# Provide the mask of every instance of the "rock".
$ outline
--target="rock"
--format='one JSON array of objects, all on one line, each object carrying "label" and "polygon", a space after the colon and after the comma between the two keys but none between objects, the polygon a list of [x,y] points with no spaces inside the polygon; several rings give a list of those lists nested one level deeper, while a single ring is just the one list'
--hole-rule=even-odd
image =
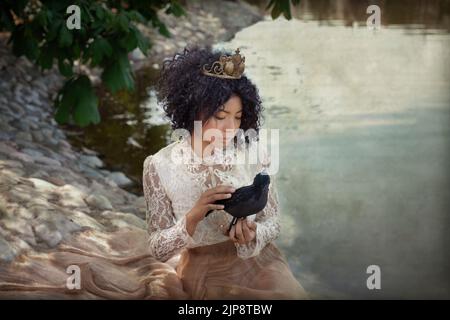
[{"label": "rock", "polygon": [[79,167],[81,171],[89,177],[93,179],[103,179],[103,176],[96,170],[82,163],[79,163]]},{"label": "rock", "polygon": [[30,245],[36,245],[36,242],[34,234],[31,226],[28,222],[28,221],[15,217],[14,218],[8,219],[3,219],[3,225],[7,230],[12,231],[13,231],[15,235],[20,234],[20,238],[22,239]]},{"label": "rock", "polygon": [[32,157],[43,157],[44,155],[43,153],[37,150],[29,148],[24,148],[20,151]]},{"label": "rock", "polygon": [[53,139],[54,141],[53,136],[53,131],[51,129],[45,128],[46,129],[42,129],[42,133],[44,137],[44,139],[49,140]]},{"label": "rock", "polygon": [[[47,208],[45,209],[48,210],[49,210],[50,206],[50,203],[48,202],[46,197],[42,196],[38,196],[34,193],[31,193],[33,194],[29,194],[32,196],[28,202],[27,205],[30,208],[38,206]],[[21,194],[22,197],[25,195]],[[17,192],[16,195],[17,197]]]},{"label": "rock", "polygon": [[95,208],[102,210],[112,210],[113,208],[109,200],[105,197],[101,195],[92,194],[85,198],[86,203]]},{"label": "rock", "polygon": [[73,153],[66,151],[62,151],[59,153],[65,157],[71,160],[76,160],[77,158]]},{"label": "rock", "polygon": [[87,195],[79,189],[70,184],[66,184],[62,187],[58,187],[58,192],[60,195],[59,203],[63,206],[68,207],[86,207],[86,203],[85,203],[84,199]]},{"label": "rock", "polygon": [[125,227],[132,226],[144,229],[146,228],[146,222],[142,219],[133,214],[120,212],[109,211],[105,211],[101,213],[101,216],[110,219],[110,223],[115,226],[121,228],[121,227]]},{"label": "rock", "polygon": [[66,141],[64,140],[60,140],[58,143],[58,147],[62,149],[64,149],[71,150],[72,148],[70,144]]},{"label": "rock", "polygon": [[82,211],[72,210],[70,216],[70,220],[74,222],[83,227],[88,227],[97,230],[104,231],[105,227],[95,219],[90,216]]},{"label": "rock", "polygon": [[29,129],[30,129],[29,124],[27,121],[18,121],[13,124],[17,129],[22,130],[22,133],[28,133]]},{"label": "rock", "polygon": [[45,180],[49,177],[49,173],[46,171],[42,170],[38,170],[30,174],[30,178],[36,178]]},{"label": "rock", "polygon": [[40,163],[51,166],[56,166],[60,167],[61,165],[61,163],[57,160],[49,158],[45,156],[35,156],[31,158],[35,161],[35,162]]},{"label": "rock", "polygon": [[0,153],[2,153],[6,155],[14,153],[18,152],[17,151],[17,150],[8,144],[4,143],[5,142],[0,141]]},{"label": "rock", "polygon": [[108,178],[115,182],[119,187],[125,187],[129,186],[133,184],[133,181],[131,180],[127,177],[121,172],[112,172],[106,177]]},{"label": "rock", "polygon": [[64,208],[60,208],[60,210],[55,210],[51,209],[46,211],[41,211],[39,215],[36,219],[36,225],[43,223],[47,224],[51,230],[58,230],[64,238],[74,232],[81,230],[81,226],[69,218],[72,214],[72,210],[69,210]]},{"label": "rock", "polygon": [[14,152],[10,154],[9,153],[9,157],[15,159],[17,159],[23,162],[28,163],[34,163],[34,159],[27,155],[23,153],[19,152]]},{"label": "rock", "polygon": [[85,147],[80,148],[82,149],[83,153],[87,154],[88,155],[93,155],[95,156],[99,154],[97,152],[92,150]]},{"label": "rock", "polygon": [[42,133],[38,130],[33,130],[31,133],[33,137],[33,139],[35,142],[39,142],[40,143],[44,141],[44,137]]},{"label": "rock", "polygon": [[65,184],[65,182],[61,179],[57,177],[47,177],[46,180],[51,183],[57,186],[64,186]]},{"label": "rock", "polygon": [[0,134],[0,140],[5,140],[3,141],[11,140],[14,136],[15,135],[11,132],[5,132],[1,131]]},{"label": "rock", "polygon": [[35,218],[34,217],[34,216],[27,208],[20,206],[14,210],[14,216],[19,217],[20,217],[27,220]]},{"label": "rock", "polygon": [[58,140],[52,137],[50,137],[45,140],[45,144],[47,144],[49,146],[57,146],[58,144]]},{"label": "rock", "polygon": [[146,58],[146,57],[139,48],[137,48],[133,50],[130,54],[130,58],[134,60],[141,60]]},{"label": "rock", "polygon": [[34,230],[37,237],[44,242],[51,248],[52,248],[59,244],[63,238],[61,234],[58,230],[51,230],[47,224],[43,223],[35,227]]},{"label": "rock", "polygon": [[16,133],[16,137],[17,139],[21,139],[27,141],[32,141],[32,135],[28,132],[20,131]]},{"label": "rock", "polygon": [[31,119],[28,121],[29,127],[33,130],[37,130],[39,129],[39,125],[38,122],[35,121]]},{"label": "rock", "polygon": [[23,168],[23,164],[17,161],[9,160],[0,160],[0,169],[5,168],[3,167],[16,168]]},{"label": "rock", "polygon": [[14,258],[16,254],[15,250],[11,247],[9,243],[0,235],[0,261],[7,262],[11,262]]},{"label": "rock", "polygon": [[29,180],[34,184],[35,190],[36,188],[38,192],[51,192],[56,190],[57,186],[44,180],[43,180],[36,178],[31,178],[27,179]]},{"label": "rock", "polygon": [[80,158],[81,161],[87,165],[93,168],[102,167],[104,166],[103,162],[96,156],[92,155],[81,155]]}]

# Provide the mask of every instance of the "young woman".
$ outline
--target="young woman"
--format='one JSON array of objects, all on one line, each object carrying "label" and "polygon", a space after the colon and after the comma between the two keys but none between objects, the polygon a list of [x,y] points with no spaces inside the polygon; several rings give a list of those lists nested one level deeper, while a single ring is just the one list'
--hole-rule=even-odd
[{"label": "young woman", "polygon": [[[224,211],[222,206],[214,202],[218,200],[230,198],[237,188],[251,184],[256,174],[269,167],[268,161],[259,161],[255,164],[235,162],[237,154],[248,154],[252,142],[247,139],[239,139],[238,132],[259,131],[261,114],[263,110],[257,88],[243,73],[245,60],[237,49],[235,54],[214,51],[209,47],[192,47],[166,61],[163,66],[157,88],[159,100],[176,131],[184,129],[188,134],[145,159],[143,167],[143,188],[147,207],[148,247],[152,256],[163,262],[178,256],[179,260],[176,269],[177,276],[181,279],[185,293],[192,299],[298,299],[307,298],[307,294],[293,275],[284,256],[273,242],[280,234],[280,211],[274,175],[271,179],[267,203],[263,210],[238,221],[228,233],[229,224],[233,217]],[[195,130],[195,121],[199,121],[201,130]],[[218,133],[213,139],[209,138],[211,131]]]}]

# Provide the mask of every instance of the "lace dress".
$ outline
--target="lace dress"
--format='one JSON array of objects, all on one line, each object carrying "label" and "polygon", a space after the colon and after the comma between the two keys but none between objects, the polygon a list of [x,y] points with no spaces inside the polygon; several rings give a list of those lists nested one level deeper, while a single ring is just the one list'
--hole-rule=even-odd
[{"label": "lace dress", "polygon": [[260,161],[236,162],[236,159],[244,160],[248,158],[254,144],[247,148],[239,147],[229,152],[230,148],[222,150],[215,148],[212,155],[201,159],[196,155],[187,139],[182,139],[168,145],[155,154],[146,158],[143,167],[143,187],[147,207],[148,245],[150,255],[163,262],[173,258],[178,259],[176,270],[186,292],[191,299],[214,299],[233,298],[296,299],[307,298],[307,295],[290,270],[285,257],[273,242],[280,235],[279,206],[275,177],[271,176],[267,206],[261,211],[246,218],[256,222],[256,238],[251,242],[244,245],[232,242],[225,234],[233,217],[222,210],[215,210],[198,224],[192,237],[186,230],[186,214],[193,206],[203,192],[217,185],[228,185],[238,188],[252,183],[255,175],[265,169],[270,169],[270,162],[266,152]]}]

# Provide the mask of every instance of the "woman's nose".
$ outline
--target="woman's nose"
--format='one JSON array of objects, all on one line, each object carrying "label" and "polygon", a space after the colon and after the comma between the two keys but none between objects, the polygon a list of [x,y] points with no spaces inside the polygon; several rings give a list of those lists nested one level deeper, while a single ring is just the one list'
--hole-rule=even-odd
[{"label": "woman's nose", "polygon": [[235,128],[235,123],[233,119],[228,119],[225,124],[224,131],[226,132],[227,128],[229,130],[233,130],[234,132]]}]

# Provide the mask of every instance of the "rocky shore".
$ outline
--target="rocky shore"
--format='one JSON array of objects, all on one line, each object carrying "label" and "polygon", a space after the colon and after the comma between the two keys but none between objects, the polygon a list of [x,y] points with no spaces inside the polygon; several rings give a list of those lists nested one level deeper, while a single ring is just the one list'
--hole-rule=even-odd
[{"label": "rocky shore", "polygon": [[[54,70],[42,72],[26,59],[13,56],[10,46],[6,44],[8,34],[0,34],[0,283],[2,270],[22,254],[48,253],[62,243],[70,242],[71,235],[90,231],[91,240],[96,234],[101,242],[100,236],[125,228],[146,230],[144,199],[122,189],[131,181],[122,173],[107,170],[96,152],[88,149],[76,150],[70,144],[66,134],[54,120],[53,97],[63,82],[63,78]],[[223,2],[202,1],[187,5],[188,17],[177,18],[169,16],[162,17],[173,37],[168,39],[147,28],[142,31],[152,37],[153,47],[147,58],[135,52],[131,55],[135,69],[162,62],[164,57],[170,56],[190,43],[209,44],[230,39],[236,31],[261,19],[257,11],[244,2]]]},{"label": "rocky shore", "polygon": [[111,172],[102,168],[103,164],[93,151],[85,149],[83,153],[73,149],[69,143],[65,133],[58,126],[53,118],[54,111],[52,95],[62,82],[62,78],[54,72],[41,73],[29,62],[23,58],[17,58],[12,55],[3,38],[0,47],[0,93],[0,191],[0,261],[10,261],[24,250],[48,248],[54,248],[67,234],[89,228],[107,231],[117,227],[132,225],[145,228],[145,204],[143,199],[121,189],[129,180],[120,172]]}]

